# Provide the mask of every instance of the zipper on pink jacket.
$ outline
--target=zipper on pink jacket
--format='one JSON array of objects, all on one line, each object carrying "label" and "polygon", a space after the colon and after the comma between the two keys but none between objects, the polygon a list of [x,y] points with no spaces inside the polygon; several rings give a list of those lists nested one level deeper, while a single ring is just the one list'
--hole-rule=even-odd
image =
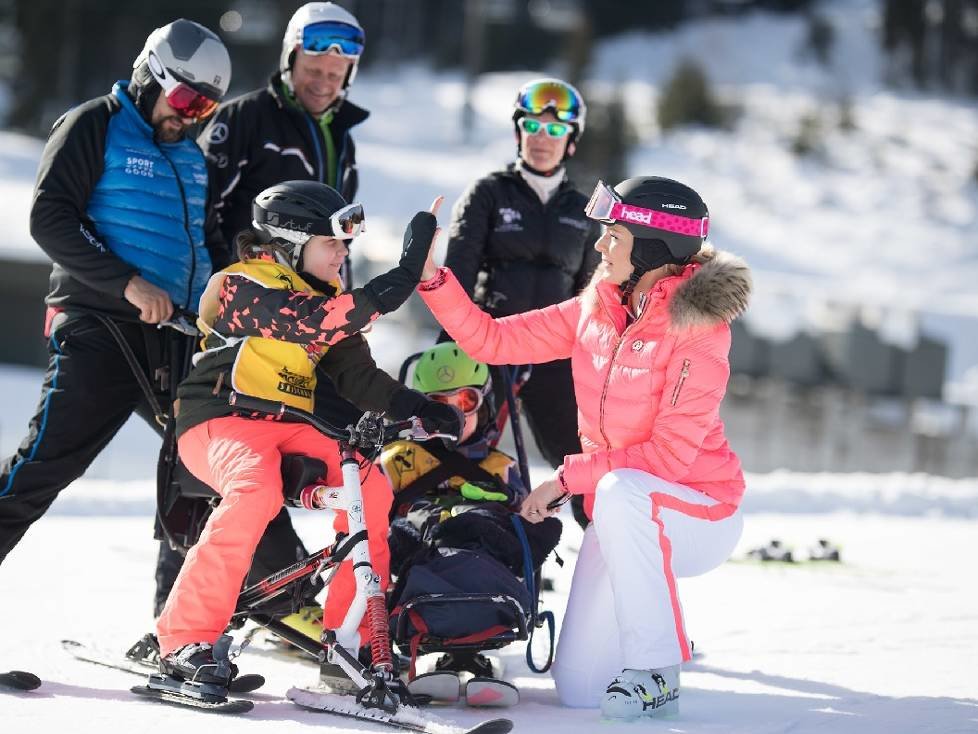
[{"label": "zipper on pink jacket", "polygon": [[[645,314],[644,313],[624,328],[617,342],[608,366],[608,371],[602,391],[599,406],[599,431],[605,443],[605,448],[612,449],[611,443],[606,434],[604,428],[604,424],[605,412],[604,407],[613,367],[621,346],[625,339],[628,329],[636,325]],[[603,301],[598,299],[613,325],[614,320]]]},{"label": "zipper on pink jacket", "polygon": [[671,406],[676,406],[683,385],[689,374],[689,369],[691,365],[691,361],[688,358],[683,360],[680,376],[675,386],[671,400]]},{"label": "zipper on pink jacket", "polygon": [[604,420],[605,414],[604,407],[613,367],[628,327],[627,326],[619,338],[608,366],[608,371],[602,391],[601,398],[599,404],[599,430],[603,439],[604,439],[606,448],[611,449],[611,444],[604,430]]}]

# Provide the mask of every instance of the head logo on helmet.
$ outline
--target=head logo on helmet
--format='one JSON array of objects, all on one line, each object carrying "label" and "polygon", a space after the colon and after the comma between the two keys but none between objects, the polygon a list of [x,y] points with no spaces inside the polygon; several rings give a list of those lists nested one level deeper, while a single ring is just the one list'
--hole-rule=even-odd
[{"label": "head logo on helmet", "polygon": [[623,211],[622,215],[624,219],[646,225],[647,226],[651,226],[652,220],[652,216],[650,212],[640,212],[631,209]]}]

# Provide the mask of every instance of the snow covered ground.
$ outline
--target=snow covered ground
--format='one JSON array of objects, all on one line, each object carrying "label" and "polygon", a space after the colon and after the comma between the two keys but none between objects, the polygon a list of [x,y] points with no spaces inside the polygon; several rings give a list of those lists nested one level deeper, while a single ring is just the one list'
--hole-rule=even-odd
[{"label": "snow covered ground", "polygon": [[[646,725],[648,730],[691,733],[701,732],[941,733],[978,731],[978,688],[974,675],[974,655],[978,647],[978,590],[971,581],[978,543],[974,520],[942,516],[898,517],[856,513],[798,514],[749,512],[738,555],[776,535],[800,550],[824,535],[843,544],[844,566],[766,565],[732,561],[706,576],[680,581],[688,631],[701,654],[683,670],[682,714],[674,720]],[[221,732],[268,731],[268,726],[328,727],[337,732],[381,732],[383,728],[301,711],[282,698],[289,686],[313,684],[316,667],[252,648],[239,661],[245,671],[260,672],[268,678],[251,713],[234,718],[180,710],[136,699],[127,690],[138,678],[79,662],[60,649],[59,639],[74,638],[121,650],[151,627],[150,603],[156,546],[151,540],[149,488],[80,482],[72,491],[78,503],[87,497],[106,514],[53,513],[35,526],[0,569],[0,670],[23,667],[40,675],[45,684],[33,693],[0,693],[0,731],[11,734],[69,730],[97,734],[123,726],[127,731],[168,730]],[[507,712],[520,732],[581,733],[634,728],[601,722],[597,712],[560,708],[549,676],[531,675],[524,664],[522,644],[501,651],[508,675],[524,692],[521,704]],[[544,594],[546,606],[561,616],[581,531],[565,517],[564,569],[548,563],[547,574],[556,577],[556,592]],[[317,548],[329,538],[328,519],[318,513],[295,514],[302,538]],[[98,502],[108,493],[124,495],[135,490],[145,495],[138,514],[124,514]],[[458,707],[439,707],[436,714],[468,725],[477,722],[481,714]]]},{"label": "snow covered ground", "polygon": [[[701,191],[712,208],[714,243],[748,257],[758,280],[751,325],[777,337],[808,326],[821,314],[868,302],[899,339],[913,338],[917,311],[923,327],[952,340],[951,378],[978,380],[976,219],[978,190],[973,179],[978,123],[974,102],[882,91],[873,27],[876,3],[865,0],[826,3],[839,34],[838,54],[828,70],[797,60],[804,23],[791,17],[762,15],[692,25],[672,34],[627,36],[601,44],[589,74],[592,80],[620,83],[640,141],[629,164],[631,174],[653,173],[685,179]],[[824,536],[842,544],[846,565],[784,567],[732,562],[705,576],[680,582],[689,632],[701,654],[683,673],[682,716],[639,729],[675,732],[978,732],[978,691],[974,661],[978,648],[978,591],[973,581],[978,548],[978,481],[902,475],[812,475],[778,472],[748,477],[745,536],[735,556],[776,536],[800,549]],[[148,428],[135,418],[83,479],[69,489],[0,568],[0,669],[29,668],[46,681],[40,690],[23,694],[0,693],[0,734],[58,730],[103,733],[110,728],[223,732],[326,725],[337,731],[383,731],[301,711],[281,697],[290,685],[314,682],[314,667],[256,651],[242,657],[245,670],[264,673],[269,679],[248,716],[225,718],[162,707],[130,696],[130,676],[76,662],[59,648],[60,638],[76,638],[122,649],[150,628],[153,562],[151,478],[157,443]],[[514,89],[532,73],[487,75],[477,85],[475,137],[466,145],[458,134],[462,77],[410,67],[360,75],[352,98],[375,113],[357,133],[363,197],[370,220],[358,257],[381,263],[398,251],[402,224],[440,192],[451,204],[471,178],[506,162],[513,154],[507,110]],[[682,54],[700,59],[726,101],[737,101],[744,113],[732,132],[688,130],[662,136],[651,117],[660,86]],[[25,217],[41,143],[0,131],[0,214],[9,225],[2,256],[38,258]],[[524,701],[510,712],[519,732],[591,732],[607,730],[596,714],[559,708],[549,677],[530,675],[517,645],[502,654]],[[38,398],[39,371],[0,368],[0,455],[15,449]],[[430,334],[381,320],[369,338],[381,365],[394,371],[404,356],[430,342]],[[787,150],[802,113],[824,113],[826,152],[801,160]],[[557,585],[544,601],[561,616],[580,532],[568,521],[562,550],[567,566],[548,568]],[[314,547],[329,541],[327,517],[309,513],[295,515],[301,535]],[[850,98],[857,129],[845,134],[834,125],[834,98]],[[452,707],[440,713],[470,725],[482,716]]]}]

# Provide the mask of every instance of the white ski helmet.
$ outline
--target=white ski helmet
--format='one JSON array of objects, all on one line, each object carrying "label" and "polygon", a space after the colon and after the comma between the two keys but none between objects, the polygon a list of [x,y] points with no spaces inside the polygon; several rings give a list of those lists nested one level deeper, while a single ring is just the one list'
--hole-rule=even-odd
[{"label": "white ski helmet", "polygon": [[198,23],[182,18],[154,30],[148,37],[143,49],[132,65],[138,72],[143,64],[165,92],[173,86],[174,81],[185,84],[214,101],[220,101],[228,91],[231,75],[231,63],[227,49],[217,35]]},{"label": "white ski helmet", "polygon": [[[343,85],[344,91],[353,81],[357,71],[359,59],[364,47],[365,35],[362,27],[356,17],[343,8],[331,2],[309,2],[299,8],[290,19],[283,38],[279,68],[284,82],[291,88],[291,70],[297,46],[303,46],[306,53],[317,54],[335,52],[353,61]],[[306,33],[309,28],[317,33]]]},{"label": "white ski helmet", "polygon": [[570,124],[573,129],[572,142],[578,141],[583,134],[586,125],[587,107],[581,94],[572,84],[560,79],[547,77],[535,79],[527,82],[518,91],[513,106],[512,119],[515,125],[520,118],[529,114],[537,115],[550,111],[558,120]]}]

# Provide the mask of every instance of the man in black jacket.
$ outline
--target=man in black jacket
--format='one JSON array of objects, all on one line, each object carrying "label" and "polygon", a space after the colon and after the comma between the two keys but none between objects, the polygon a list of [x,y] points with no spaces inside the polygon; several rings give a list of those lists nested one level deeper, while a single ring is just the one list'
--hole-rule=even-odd
[{"label": "man in black jacket", "polygon": [[65,113],[55,124],[42,154],[30,216],[31,234],[53,262],[47,324],[50,358],[38,410],[18,451],[0,466],[0,562],[11,551],[33,522],[41,517],[61,490],[80,477],[135,410],[160,434],[168,413],[171,365],[180,363],[191,345],[187,337],[160,327],[177,309],[194,309],[211,273],[224,267],[230,259],[215,219],[207,214],[207,173],[203,152],[186,136],[187,128],[214,110],[230,82],[230,57],[216,34],[183,18],[152,32],[134,66],[131,80],[117,82],[110,94],[86,102]]},{"label": "man in black jacket", "polygon": [[[355,201],[358,184],[352,128],[366,120],[370,113],[345,99],[364,46],[363,30],[354,16],[333,3],[313,2],[299,8],[290,21],[284,36],[279,68],[266,86],[225,103],[198,139],[206,154],[216,197],[215,206],[225,238],[231,244],[238,233],[251,227],[253,198],[262,190],[287,180],[311,180],[329,184],[348,201]],[[346,288],[351,286],[348,266],[343,278]]]},{"label": "man in black jacket", "polygon": [[[586,286],[601,256],[592,248],[600,233],[583,212],[588,198],[568,181],[563,163],[574,153],[585,126],[586,106],[575,88],[558,79],[538,79],[521,87],[512,114],[519,154],[516,162],[473,183],[454,206],[446,263],[472,298],[494,317],[508,316],[551,305],[573,297]],[[532,374],[519,395],[535,440],[543,457],[555,468],[562,464],[565,455],[581,452],[577,429],[577,412],[569,359],[533,366]],[[575,507],[575,515],[580,523],[583,508]],[[503,386],[497,374],[494,385]]]}]

